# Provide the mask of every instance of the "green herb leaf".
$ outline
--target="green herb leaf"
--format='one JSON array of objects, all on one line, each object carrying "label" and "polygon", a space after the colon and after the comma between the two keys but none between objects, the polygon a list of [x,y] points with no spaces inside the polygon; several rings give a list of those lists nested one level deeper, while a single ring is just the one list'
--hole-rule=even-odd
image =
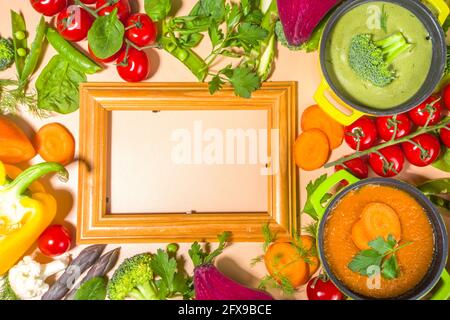
[{"label": "green herb leaf", "polygon": [[117,16],[117,9],[114,9],[110,15],[102,16],[98,17],[93,24],[88,33],[88,41],[91,49],[95,56],[101,59],[105,59],[110,57],[117,53],[123,47],[123,39],[125,31],[124,25],[120,21]]},{"label": "green herb leaf", "polygon": [[400,271],[397,260],[395,254],[393,254],[388,258],[383,261],[381,271],[383,277],[389,280],[391,280],[399,277]]},{"label": "green herb leaf", "polygon": [[250,23],[246,22],[245,22],[241,24],[240,23],[238,38],[243,41],[247,43],[248,45],[255,46],[259,43],[257,42],[264,39],[268,36],[268,31],[260,27]]},{"label": "green herb leaf", "polygon": [[244,67],[239,67],[233,70],[233,76],[229,79],[234,88],[235,94],[241,97],[247,98],[251,98],[251,93],[256,90],[260,87],[260,79],[257,74],[248,68]]},{"label": "green herb leaf", "polygon": [[225,15],[225,2],[221,0],[200,0],[193,8],[190,13],[190,15],[200,16],[207,17],[212,17],[215,21],[216,25],[222,23]]},{"label": "green herb leaf", "polygon": [[228,33],[237,26],[241,19],[242,15],[239,5],[232,3],[231,6],[227,5],[227,12],[228,12],[226,20],[227,27]]},{"label": "green herb leaf", "polygon": [[166,18],[168,15],[171,9],[171,1],[169,0],[145,0],[144,5],[145,11],[150,17],[153,21],[160,21]]},{"label": "green herb leaf", "polygon": [[218,248],[213,251],[209,254],[202,249],[198,242],[194,242],[191,247],[191,248],[188,252],[192,260],[195,267],[205,264],[212,263],[215,258],[222,253],[226,245],[229,238],[231,237],[231,233],[227,231],[219,235],[218,236],[219,243]]},{"label": "green herb leaf", "polygon": [[170,259],[167,252],[161,249],[158,249],[156,254],[152,257],[151,264],[152,269],[154,273],[161,277],[161,284],[160,291],[163,292],[161,299],[166,299],[171,293],[175,291],[174,288],[174,277],[177,270],[177,264],[176,259],[172,257]]},{"label": "green herb leaf", "polygon": [[265,223],[262,227],[263,239],[264,237],[263,251],[265,252],[271,243],[275,241],[277,236],[276,233],[272,233],[271,229],[270,231],[270,227],[269,223]]},{"label": "green herb leaf", "polygon": [[208,84],[210,94],[213,94],[221,89],[224,83],[221,79],[219,75],[215,75]]},{"label": "green herb leaf", "polygon": [[374,250],[369,249],[365,250],[359,252],[359,254],[355,256],[349,264],[348,267],[353,271],[361,274],[367,276],[367,271],[369,267],[374,266],[380,266],[382,261],[382,257],[379,253]]},{"label": "green herb leaf", "polygon": [[76,292],[74,296],[74,300],[105,300],[107,292],[107,280],[103,277],[95,277],[82,284]]},{"label": "green herb leaf", "polygon": [[388,241],[385,241],[381,236],[369,242],[369,246],[375,250],[378,254],[383,255],[384,255],[394,249],[396,242],[394,238],[390,235],[389,236]]},{"label": "green herb leaf", "polygon": [[[312,217],[313,219],[318,220],[318,215],[314,208],[313,207],[311,201],[311,197],[312,195],[315,191],[327,178],[327,174],[324,174],[315,180],[308,183],[306,187],[307,195],[307,199],[305,203],[305,205],[302,211]],[[326,203],[332,196],[332,194],[327,193],[322,200],[322,204]]]},{"label": "green herb leaf", "polygon": [[209,28],[208,33],[213,47],[215,47],[223,40],[224,36],[223,32],[222,31],[219,27],[215,25],[211,25]]}]

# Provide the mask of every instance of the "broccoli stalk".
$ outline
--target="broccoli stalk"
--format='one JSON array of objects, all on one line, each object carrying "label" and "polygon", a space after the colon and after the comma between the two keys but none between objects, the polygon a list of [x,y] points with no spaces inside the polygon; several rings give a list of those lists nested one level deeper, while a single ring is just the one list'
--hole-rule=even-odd
[{"label": "broccoli stalk", "polygon": [[349,55],[349,64],[353,71],[361,78],[370,82],[374,85],[380,87],[384,87],[391,83],[396,78],[396,71],[391,66],[392,62],[401,54],[411,48],[413,44],[409,44],[401,32],[397,32],[386,38],[378,41],[372,41],[372,34],[361,34],[353,37],[350,44]]}]

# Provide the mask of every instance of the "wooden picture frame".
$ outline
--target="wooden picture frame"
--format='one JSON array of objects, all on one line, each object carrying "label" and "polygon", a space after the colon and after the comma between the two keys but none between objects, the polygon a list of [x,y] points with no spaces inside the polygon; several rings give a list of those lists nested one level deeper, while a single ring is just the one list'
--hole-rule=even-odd
[{"label": "wooden picture frame", "polygon": [[[78,215],[77,244],[104,243],[171,242],[217,241],[217,234],[226,231],[232,231],[232,241],[254,242],[263,240],[261,228],[264,223],[269,223],[270,227],[281,238],[287,238],[292,230],[299,227],[298,202],[298,171],[293,160],[292,147],[297,134],[297,86],[295,82],[271,82],[263,85],[261,89],[254,93],[251,99],[237,98],[229,86],[213,96],[209,94],[207,84],[193,83],[142,83],[138,84],[112,83],[83,83],[80,88],[80,122]],[[274,175],[268,175],[268,212],[260,213],[202,213],[184,214],[180,213],[124,214],[112,214],[106,212],[106,203],[108,164],[108,112],[142,110],[268,110],[268,129],[279,129],[279,171]]]}]

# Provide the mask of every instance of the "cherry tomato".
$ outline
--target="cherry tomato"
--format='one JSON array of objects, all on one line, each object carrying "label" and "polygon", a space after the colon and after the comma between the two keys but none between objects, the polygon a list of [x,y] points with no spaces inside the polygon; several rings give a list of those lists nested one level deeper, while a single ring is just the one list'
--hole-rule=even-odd
[{"label": "cherry tomato", "polygon": [[69,41],[76,42],[83,40],[87,37],[88,32],[92,25],[94,21],[94,19],[86,10],[79,6],[75,5],[71,5],[59,13],[57,17],[56,23],[56,27],[58,31],[65,39]]},{"label": "cherry tomato", "polygon": [[450,110],[450,84],[449,84],[443,89],[442,93],[443,101],[446,108]]},{"label": "cherry tomato", "polygon": [[69,232],[64,226],[60,225],[52,225],[47,228],[41,235],[38,240],[38,247],[42,253],[48,256],[57,256],[62,254],[66,252],[70,249],[71,245],[71,237]]},{"label": "cherry tomato", "polygon": [[87,4],[94,4],[98,1],[96,0],[80,0],[82,3]]},{"label": "cherry tomato", "polygon": [[98,0],[96,3],[96,9],[99,10],[98,13],[101,16],[109,15],[116,7],[118,10],[117,17],[125,24],[129,16],[131,11],[131,7],[129,3],[129,0]]},{"label": "cherry tomato", "polygon": [[450,148],[450,124],[440,130],[440,137],[443,144],[448,148]]},{"label": "cherry tomato", "polygon": [[399,114],[395,116],[385,116],[376,118],[376,122],[377,128],[379,135],[383,140],[387,141],[391,140],[394,134],[395,124],[397,124],[396,135],[396,139],[403,137],[411,133],[412,129],[412,123],[407,114]]},{"label": "cherry tomato", "polygon": [[124,51],[125,46],[120,49],[117,53],[110,57],[105,59],[101,59],[95,56],[93,52],[92,51],[91,47],[88,44],[88,49],[90,54],[92,58],[98,62],[103,63],[110,63],[116,61],[121,53]]},{"label": "cherry tomato", "polygon": [[411,139],[413,142],[403,142],[402,147],[406,157],[411,164],[421,167],[427,166],[435,161],[439,155],[441,150],[440,140],[435,136],[431,134],[426,133],[415,137]]},{"label": "cherry tomato", "polygon": [[433,95],[426,99],[425,101],[415,108],[408,112],[408,114],[413,123],[419,126],[423,127],[427,122],[428,118],[431,118],[427,125],[435,125],[440,121],[442,113],[442,102],[439,97]]},{"label": "cherry tomato", "polygon": [[147,14],[138,13],[132,15],[128,18],[127,25],[126,37],[135,44],[140,47],[144,47],[152,44],[156,41],[157,33],[157,27],[156,25]]},{"label": "cherry tomato", "polygon": [[401,172],[403,168],[404,164],[404,155],[402,149],[398,145],[394,145],[381,149],[375,153],[371,153],[369,156],[369,163],[373,171],[378,175],[384,177],[391,177],[395,176]]},{"label": "cherry tomato", "polygon": [[345,141],[352,149],[357,150],[364,150],[368,149],[374,145],[378,139],[378,135],[377,131],[376,126],[372,118],[364,116],[345,128]]},{"label": "cherry tomato", "polygon": [[146,79],[148,75],[149,71],[149,60],[147,56],[144,51],[138,50],[132,47],[129,47],[129,50],[124,50],[119,56],[117,60],[117,70],[122,79],[129,82],[138,82]]},{"label": "cherry tomato", "polygon": [[46,16],[53,16],[55,15],[67,7],[68,3],[68,0],[30,0],[32,7],[38,12]]},{"label": "cherry tomato", "polygon": [[309,300],[344,300],[344,296],[334,284],[330,280],[324,279],[320,276],[316,277],[310,279],[307,285],[307,296]]},{"label": "cherry tomato", "polygon": [[[358,178],[363,179],[364,179],[368,177],[368,166],[365,160],[361,158],[357,158],[347,161],[342,165],[338,165],[335,167],[335,171],[346,170]],[[345,186],[348,185],[348,182],[342,180],[341,185]]]}]

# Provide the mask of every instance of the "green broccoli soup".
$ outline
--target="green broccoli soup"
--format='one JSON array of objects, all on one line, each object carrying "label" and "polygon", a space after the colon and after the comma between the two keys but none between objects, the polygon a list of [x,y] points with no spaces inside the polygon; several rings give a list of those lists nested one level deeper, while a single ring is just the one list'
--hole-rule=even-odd
[{"label": "green broccoli soup", "polygon": [[430,68],[432,57],[432,42],[426,29],[420,20],[408,10],[398,5],[381,1],[366,3],[354,8],[342,16],[336,23],[327,40],[326,53],[326,68],[333,82],[348,99],[364,106],[376,109],[387,109],[395,107],[405,102],[419,91],[427,77]]}]

